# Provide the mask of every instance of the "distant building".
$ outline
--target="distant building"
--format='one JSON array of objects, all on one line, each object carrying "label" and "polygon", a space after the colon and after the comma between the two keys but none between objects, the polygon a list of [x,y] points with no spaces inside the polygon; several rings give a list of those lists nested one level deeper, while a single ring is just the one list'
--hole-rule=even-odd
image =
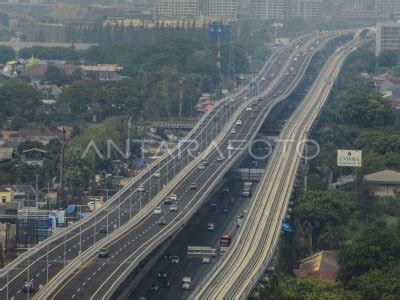
[{"label": "distant building", "polygon": [[13,199],[13,192],[2,187],[0,187],[0,203],[2,203],[11,202]]},{"label": "distant building", "polygon": [[35,128],[23,128],[18,131],[18,136],[21,142],[24,141],[28,141],[33,142],[37,141],[44,145],[47,145],[50,141],[54,139],[58,139],[58,136],[47,127],[45,126],[41,126],[43,127]]},{"label": "distant building", "polygon": [[339,7],[339,16],[341,17],[361,19],[380,20],[387,19],[391,14],[396,12],[400,12],[400,1],[396,0],[341,0]]},{"label": "distant building", "polygon": [[28,210],[24,209],[26,210],[19,211],[17,217],[17,244],[22,245],[29,247],[33,246],[42,241],[46,239],[52,235],[52,225],[49,220],[50,218],[49,212],[45,211],[33,210]]},{"label": "distant building", "polygon": [[27,23],[24,30],[25,36],[26,41],[50,42],[57,42],[64,43],[68,42],[67,33],[68,35],[68,29],[66,25],[62,24],[40,23]]},{"label": "distant building", "polygon": [[8,185],[4,185],[0,186],[2,189],[12,193],[12,198],[11,202],[17,202],[20,204],[20,208],[27,207],[36,207],[36,194],[34,188],[30,185],[16,185],[6,184]]},{"label": "distant building", "polygon": [[11,160],[13,156],[14,150],[12,147],[0,147],[0,162],[3,161]]},{"label": "distant building", "polygon": [[368,184],[372,187],[373,191],[376,196],[386,196],[393,197],[396,192],[400,190],[400,173],[390,170],[386,170],[370,174],[364,176],[364,183]]},{"label": "distant building", "polygon": [[251,16],[258,18],[271,19],[282,19],[286,18],[295,17],[306,19],[313,19],[322,18],[324,10],[323,11],[324,0],[250,0],[250,12]]},{"label": "distant building", "polygon": [[232,21],[237,21],[237,0],[200,0],[200,14],[210,21],[215,21],[223,23],[228,23]]},{"label": "distant building", "polygon": [[320,280],[328,281],[332,280],[336,280],[339,269],[338,260],[338,256],[336,251],[321,251],[311,256],[300,260],[300,265],[298,269],[293,269],[293,274],[298,277],[312,276]]},{"label": "distant building", "polygon": [[118,79],[120,71],[121,73],[123,69],[124,68],[116,65],[98,65],[96,66],[83,66],[81,67],[83,72],[88,75],[88,74],[92,74],[95,75],[98,80],[105,81],[114,81]]},{"label": "distant building", "polygon": [[44,162],[45,157],[47,153],[47,151],[41,149],[35,148],[31,148],[33,149],[28,149],[23,151],[22,154],[22,161],[27,164],[31,166],[38,166],[42,167]]},{"label": "distant building", "polygon": [[377,23],[376,46],[376,55],[379,56],[383,50],[400,50],[400,23],[392,22],[383,22]]},{"label": "distant building", "polygon": [[199,14],[199,0],[156,0],[154,3],[154,16],[157,18],[165,18],[182,19],[186,20],[187,19],[195,19]]}]

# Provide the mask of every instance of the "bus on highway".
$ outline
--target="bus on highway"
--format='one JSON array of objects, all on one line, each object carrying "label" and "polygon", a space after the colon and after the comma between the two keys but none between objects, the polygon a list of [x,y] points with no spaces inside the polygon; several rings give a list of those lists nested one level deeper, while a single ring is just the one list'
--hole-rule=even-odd
[{"label": "bus on highway", "polygon": [[216,257],[217,255],[217,249],[211,247],[205,246],[188,246],[187,251],[188,256],[198,255],[201,256],[207,256]]}]

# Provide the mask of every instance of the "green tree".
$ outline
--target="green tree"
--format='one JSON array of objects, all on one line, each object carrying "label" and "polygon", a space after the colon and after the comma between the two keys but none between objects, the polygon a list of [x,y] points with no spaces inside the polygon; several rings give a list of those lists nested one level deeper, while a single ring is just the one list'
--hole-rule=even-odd
[{"label": "green tree", "polygon": [[69,81],[67,76],[66,75],[64,70],[53,65],[48,65],[43,81],[60,86],[62,86],[68,83]]},{"label": "green tree", "polygon": [[362,275],[371,270],[388,270],[390,266],[398,264],[400,257],[400,238],[392,228],[373,227],[365,230],[357,237],[353,241],[349,241],[343,244],[340,250],[339,258],[341,267],[340,276],[343,279],[345,283],[349,283],[352,278]]},{"label": "green tree", "polygon": [[0,46],[0,62],[4,64],[9,61],[14,59],[16,55],[15,50],[12,48],[7,46],[1,45]]}]

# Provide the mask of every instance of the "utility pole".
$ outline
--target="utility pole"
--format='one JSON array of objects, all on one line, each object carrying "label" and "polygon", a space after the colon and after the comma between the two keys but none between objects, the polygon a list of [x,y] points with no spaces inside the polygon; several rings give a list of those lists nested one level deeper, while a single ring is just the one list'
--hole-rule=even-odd
[{"label": "utility pole", "polygon": [[61,144],[60,163],[60,184],[58,196],[58,201],[57,208],[60,209],[60,203],[61,199],[64,195],[64,173],[65,153],[65,134],[66,132],[64,126],[62,130]]},{"label": "utility pole", "polygon": [[39,176],[37,173],[35,176],[35,204],[36,208],[38,204],[38,180]]},{"label": "utility pole", "polygon": [[181,78],[179,84],[179,118],[182,118],[182,115],[184,100],[183,94],[184,90],[184,86],[183,82],[184,78]]}]

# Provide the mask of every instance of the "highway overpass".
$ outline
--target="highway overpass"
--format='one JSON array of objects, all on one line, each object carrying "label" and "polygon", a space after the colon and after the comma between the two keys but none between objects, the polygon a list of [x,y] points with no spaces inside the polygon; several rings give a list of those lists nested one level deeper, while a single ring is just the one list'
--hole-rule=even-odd
[{"label": "highway overpass", "polygon": [[256,192],[248,215],[226,257],[217,264],[209,274],[208,278],[194,291],[191,298],[198,299],[245,299],[251,292],[263,274],[271,260],[281,232],[281,222],[285,217],[288,204],[296,178],[299,165],[304,151],[305,141],[314,122],[329,96],[333,84],[348,54],[352,52],[357,44],[358,40],[353,40],[343,47],[338,49],[330,58],[305,98],[285,125],[279,139],[289,142],[277,144]]},{"label": "highway overpass", "polygon": [[[297,39],[291,47],[281,49],[274,53],[255,79],[256,87],[221,100],[200,121],[181,144],[162,157],[120,191],[100,210],[62,232],[57,234],[20,257],[1,271],[2,277],[0,295],[5,298],[25,298],[21,290],[25,281],[33,281],[36,286],[43,285],[43,289],[34,296],[39,299],[52,295],[57,298],[109,298],[120,283],[150,252],[184,224],[194,213],[221,178],[242,154],[243,150],[252,140],[271,109],[272,105],[284,99],[297,85],[314,53],[336,35],[329,33],[323,35],[303,37],[303,42]],[[163,215],[167,223],[165,227],[156,224],[160,216],[154,216],[152,212],[171,192],[177,193],[178,213],[170,213],[164,209]],[[102,259],[97,257],[98,249],[105,246],[110,249],[110,258]],[[207,157],[210,164],[205,170],[198,170],[197,165]],[[297,53],[294,44],[299,44],[306,50],[295,60]],[[108,234],[99,233],[100,226],[107,226]],[[153,176],[157,169],[161,175],[158,179]],[[190,189],[191,183],[196,183],[197,189]],[[234,125],[239,118],[243,125]],[[231,133],[232,127],[236,127],[236,133]],[[145,192],[137,191],[142,185]],[[230,143],[234,149],[228,150]],[[222,160],[216,158],[223,156]]]}]

